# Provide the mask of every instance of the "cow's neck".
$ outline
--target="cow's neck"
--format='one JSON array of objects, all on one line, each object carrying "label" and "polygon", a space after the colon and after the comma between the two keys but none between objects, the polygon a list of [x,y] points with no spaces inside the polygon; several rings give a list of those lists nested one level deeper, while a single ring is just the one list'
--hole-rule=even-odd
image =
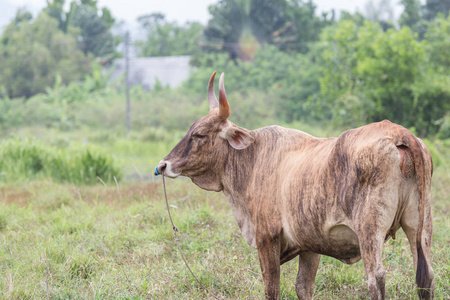
[{"label": "cow's neck", "polygon": [[236,150],[229,146],[227,158],[225,163],[224,170],[221,176],[221,182],[225,191],[232,194],[245,194],[246,191],[253,176],[256,161],[257,157],[257,151],[258,145],[253,144],[245,149],[240,150]]},{"label": "cow's neck", "polygon": [[255,172],[265,172],[261,168],[260,162],[258,163],[261,153],[265,153],[264,149],[267,145],[261,137],[261,129],[250,133],[255,137],[255,142],[251,144],[248,148],[241,150],[236,150],[229,146],[228,153],[225,163],[224,170],[221,176],[221,181],[224,193],[227,197],[231,205],[237,223],[246,242],[251,246],[256,248],[254,223],[253,225],[251,216],[252,208],[252,197],[253,193],[249,190],[252,185],[251,183],[255,178]]},{"label": "cow's neck", "polygon": [[276,173],[280,157],[277,145],[279,139],[284,137],[286,129],[278,126],[270,126],[251,131],[251,135],[256,139],[249,147],[241,150],[236,150],[229,146],[225,163],[224,170],[220,177],[224,190],[228,193],[234,195],[246,195],[251,184],[254,180],[262,176],[269,176],[274,172]]}]

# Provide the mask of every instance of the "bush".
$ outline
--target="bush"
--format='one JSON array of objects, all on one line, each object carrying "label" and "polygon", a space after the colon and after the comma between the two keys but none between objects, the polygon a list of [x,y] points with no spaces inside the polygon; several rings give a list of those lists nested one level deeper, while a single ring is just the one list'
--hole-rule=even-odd
[{"label": "bush", "polygon": [[120,172],[119,167],[115,166],[113,158],[105,152],[91,146],[71,146],[65,149],[60,149],[46,145],[39,141],[35,140],[23,140],[14,138],[0,142],[0,181],[16,181],[49,178],[59,182],[66,182],[78,184],[93,184],[98,182],[98,176],[105,182],[110,182],[120,178]]}]

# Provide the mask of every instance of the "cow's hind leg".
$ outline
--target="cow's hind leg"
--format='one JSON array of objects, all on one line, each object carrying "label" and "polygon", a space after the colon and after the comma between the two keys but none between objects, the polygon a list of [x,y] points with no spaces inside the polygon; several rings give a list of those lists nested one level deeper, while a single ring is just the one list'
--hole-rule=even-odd
[{"label": "cow's hind leg", "polygon": [[365,232],[364,236],[360,240],[360,249],[363,262],[367,277],[367,282],[370,296],[371,300],[378,300],[385,299],[385,276],[386,272],[382,263],[382,252],[384,240],[384,236],[375,232],[370,233],[371,232]]},{"label": "cow's hind leg", "polygon": [[308,300],[312,298],[314,290],[314,284],[316,275],[320,260],[321,255],[315,253],[309,252],[305,252],[299,254],[299,268],[295,286],[297,295],[299,299],[304,299]]},{"label": "cow's hind leg", "polygon": [[418,287],[418,292],[420,299],[433,299],[434,291],[434,273],[430,263],[431,259],[432,220],[430,208],[427,208],[425,212],[423,233],[420,248],[417,242],[418,217],[417,202],[412,201],[412,205],[409,205],[405,211],[401,220],[401,224],[402,228],[406,234],[409,241],[414,263],[414,265],[416,272],[416,283]]},{"label": "cow's hind leg", "polygon": [[364,205],[357,215],[357,233],[360,247],[360,251],[366,274],[369,293],[371,300],[378,300],[385,299],[385,276],[386,272],[382,262],[382,251],[385,238],[394,220],[398,202],[396,195],[398,192],[394,189],[373,189],[361,202],[365,201]]}]

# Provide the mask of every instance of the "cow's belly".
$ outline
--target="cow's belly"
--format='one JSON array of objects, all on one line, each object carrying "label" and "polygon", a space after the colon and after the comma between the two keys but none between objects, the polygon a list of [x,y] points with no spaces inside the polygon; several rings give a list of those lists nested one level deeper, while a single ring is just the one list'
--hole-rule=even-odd
[{"label": "cow's belly", "polygon": [[345,225],[341,224],[332,227],[322,233],[320,237],[316,235],[314,239],[308,239],[308,238],[301,240],[297,246],[291,247],[286,247],[282,254],[281,260],[284,262],[291,259],[303,251],[308,251],[333,257],[340,260],[345,263],[350,264],[358,262],[361,258],[358,237],[352,229]]},{"label": "cow's belly", "polygon": [[359,241],[357,236],[353,230],[345,225],[341,224],[333,227],[328,231],[328,234],[321,254],[327,255],[338,259],[344,262],[349,264],[354,263],[360,260],[360,250]]}]

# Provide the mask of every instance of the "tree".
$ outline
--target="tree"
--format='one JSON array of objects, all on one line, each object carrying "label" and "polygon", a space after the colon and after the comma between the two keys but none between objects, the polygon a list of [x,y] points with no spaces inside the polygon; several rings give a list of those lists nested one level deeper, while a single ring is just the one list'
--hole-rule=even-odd
[{"label": "tree", "polygon": [[409,27],[412,31],[418,33],[419,40],[422,40],[427,30],[427,26],[426,22],[423,17],[424,11],[421,5],[419,0],[401,0],[401,4],[404,6],[404,10],[400,17],[399,22],[400,26],[405,26]]},{"label": "tree", "polygon": [[80,28],[78,39],[79,43],[79,47],[85,54],[92,53],[94,56],[111,59],[116,55],[115,50],[116,41],[111,33],[111,28],[115,21],[110,11],[106,8],[99,9],[95,0],[87,0],[71,1],[69,11],[64,11],[65,0],[53,0],[48,2],[47,7],[44,9],[46,13],[57,20],[59,29],[66,33],[70,30],[70,27],[76,27]]},{"label": "tree", "polygon": [[425,35],[423,41],[425,49],[426,62],[421,80],[416,82],[413,88],[415,100],[421,104],[420,119],[431,120],[431,124],[425,124],[428,131],[432,133],[438,129],[443,137],[443,131],[447,131],[447,137],[450,132],[448,126],[450,119],[450,74],[448,70],[450,69],[450,58],[448,54],[448,49],[450,49],[450,15],[446,18],[439,16],[428,24],[428,30]]},{"label": "tree", "polygon": [[392,6],[391,0],[374,0],[368,0],[365,5],[365,13],[366,19],[370,21],[379,23],[384,31],[388,29],[393,28],[394,10]]},{"label": "tree", "polygon": [[375,110],[368,113],[369,121],[381,120],[385,118],[396,121],[405,126],[415,126],[418,120],[412,117],[420,109],[414,101],[414,94],[412,88],[415,82],[421,78],[421,67],[424,61],[424,52],[423,45],[418,42],[416,38],[408,28],[404,27],[398,31],[390,29],[384,33],[371,26],[375,26],[367,22],[366,26],[362,27],[358,34],[359,51],[356,72],[358,79],[362,81],[364,90],[362,94],[375,103]]},{"label": "tree", "polygon": [[4,87],[9,97],[29,97],[37,93],[44,91],[47,86],[53,85],[56,77],[60,76],[63,83],[67,83],[73,80],[81,79],[89,70],[91,59],[76,48],[79,31],[71,29],[66,33],[61,31],[56,20],[43,12],[33,21],[30,14],[19,10],[15,19],[6,27],[5,31],[1,37],[0,44],[0,86]]},{"label": "tree", "polygon": [[146,56],[162,56],[185,55],[190,55],[196,53],[199,48],[199,43],[201,34],[203,27],[200,23],[194,22],[185,24],[180,26],[175,22],[168,22],[163,14],[157,13],[145,15],[138,18],[138,21],[146,32],[146,40],[136,42],[136,46],[140,51],[141,55]]},{"label": "tree", "polygon": [[[426,40],[419,42],[416,35],[407,27],[403,27],[399,30],[390,29],[384,32],[379,24],[367,21],[363,26],[356,26],[352,21],[342,21],[335,27],[327,28],[322,36],[324,48],[321,52],[319,63],[321,67],[321,89],[325,99],[324,108],[336,122],[354,126],[371,121],[378,121],[386,118],[408,127],[414,127],[420,135],[434,134],[438,128],[438,122],[450,108],[450,90],[448,83],[450,79],[446,65],[449,61],[445,54],[440,53],[449,47],[448,43],[450,35],[450,21],[441,20],[430,27],[431,32],[426,34]],[[430,43],[432,38],[435,44]]]},{"label": "tree", "polygon": [[251,60],[260,44],[272,44],[285,51],[307,52],[308,44],[318,39],[321,29],[334,21],[334,15],[329,20],[326,13],[320,18],[316,16],[316,7],[311,0],[305,3],[299,0],[292,1],[284,0],[222,0],[217,4],[209,7],[211,17],[204,32],[205,44],[204,49],[208,51],[227,51],[232,59],[239,58],[246,60]]},{"label": "tree", "polygon": [[243,33],[246,13],[242,4],[241,7],[236,0],[221,0],[215,5],[209,6],[209,11],[212,17],[208,22],[203,34],[204,34],[205,40],[203,44],[203,49],[207,51],[223,51],[229,53],[230,58],[234,59],[241,56],[239,45],[239,41]]},{"label": "tree", "polygon": [[427,0],[423,8],[424,12],[424,16],[426,20],[431,20],[435,18],[439,13],[444,14],[442,15],[447,16],[449,15],[450,7],[450,0]]},{"label": "tree", "polygon": [[432,67],[433,68],[441,73],[447,73],[450,68],[450,57],[448,54],[450,47],[450,15],[446,18],[440,17],[429,23],[427,32],[425,36],[427,53],[429,58],[429,61]]},{"label": "tree", "polygon": [[104,8],[101,16],[99,16],[97,7],[85,4],[79,5],[72,5],[70,15],[70,26],[72,26],[80,28],[80,46],[82,51],[86,54],[91,53],[97,57],[105,57],[110,56],[112,59],[115,55],[115,41],[113,36],[110,31],[110,29],[113,24],[114,20],[108,10]]},{"label": "tree", "polygon": [[400,17],[399,22],[400,25],[409,27],[415,31],[416,31],[415,28],[421,20],[421,5],[419,1],[420,0],[401,0],[401,4],[404,6],[404,10]]},{"label": "tree", "polygon": [[296,38],[293,43],[288,42],[281,47],[281,49],[292,50],[306,53],[309,49],[309,44],[319,40],[320,34],[323,29],[324,28],[334,23],[335,19],[334,11],[332,11],[329,18],[328,13],[322,13],[321,18],[317,17],[316,6],[311,0],[307,2],[299,1],[288,2],[291,4],[287,8],[287,13],[291,22],[295,23],[295,34]]},{"label": "tree", "polygon": [[252,0],[250,3],[250,10],[248,14],[251,21],[249,24],[251,31],[255,36],[259,43],[272,43],[274,38],[273,33],[277,32],[279,36],[285,34],[288,30],[293,35],[293,23],[287,24],[288,20],[286,15],[287,7],[287,2],[282,0],[268,1],[258,1]]},{"label": "tree", "polygon": [[372,103],[368,102],[366,98],[361,96],[359,87],[362,83],[357,77],[356,70],[358,62],[357,55],[358,47],[358,35],[361,25],[355,22],[347,15],[346,19],[341,21],[335,26],[331,26],[327,28],[322,32],[318,58],[318,67],[320,70],[320,88],[323,95],[321,98],[317,99],[316,108],[317,113],[322,115],[322,119],[333,119],[335,123],[343,124],[351,126],[367,121],[367,114],[373,107]]}]

